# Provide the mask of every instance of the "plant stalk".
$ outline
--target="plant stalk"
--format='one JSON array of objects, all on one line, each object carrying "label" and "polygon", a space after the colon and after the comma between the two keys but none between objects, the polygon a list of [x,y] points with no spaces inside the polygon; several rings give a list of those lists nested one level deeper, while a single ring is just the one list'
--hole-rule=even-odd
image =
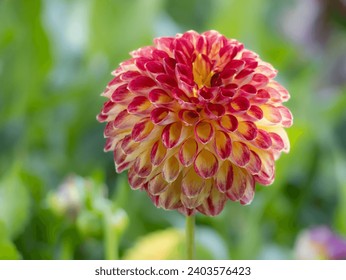
[{"label": "plant stalk", "polygon": [[195,229],[195,216],[193,215],[186,217],[186,256],[187,260],[193,260],[195,255],[194,233]]}]

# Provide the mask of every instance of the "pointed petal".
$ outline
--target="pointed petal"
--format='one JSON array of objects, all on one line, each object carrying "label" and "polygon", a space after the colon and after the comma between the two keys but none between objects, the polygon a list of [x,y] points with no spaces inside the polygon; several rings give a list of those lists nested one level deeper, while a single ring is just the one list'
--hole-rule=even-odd
[{"label": "pointed petal", "polygon": [[244,69],[240,71],[234,78],[235,79],[242,79],[246,77],[247,77],[255,71],[252,69]]},{"label": "pointed petal", "polygon": [[156,80],[163,89],[171,90],[172,88],[176,88],[177,86],[177,81],[172,76],[165,74],[159,74],[156,78]]},{"label": "pointed petal", "polygon": [[236,130],[238,126],[238,121],[236,117],[232,115],[228,114],[223,116],[222,116],[220,120],[219,121],[219,125],[224,129],[229,132],[232,132]]},{"label": "pointed petal", "polygon": [[250,153],[250,159],[246,166],[246,169],[252,174],[258,174],[261,168],[261,164],[262,164],[260,157],[259,158],[258,154],[251,150]]},{"label": "pointed petal", "polygon": [[247,184],[248,176],[252,176],[245,171],[241,168],[234,166],[233,167],[233,180],[231,188],[226,192],[227,197],[232,200],[236,201],[240,200],[243,196],[245,192]]},{"label": "pointed petal", "polygon": [[135,172],[133,167],[132,166],[129,170],[128,175],[128,179],[130,187],[135,190],[136,189],[140,189],[144,185],[146,178],[142,178],[138,176]]},{"label": "pointed petal", "polygon": [[185,124],[189,126],[194,125],[199,119],[199,115],[196,111],[192,110],[183,109],[179,111],[178,116],[181,121]]},{"label": "pointed petal", "polygon": [[253,122],[249,121],[241,121],[243,122],[239,122],[237,131],[247,140],[251,140],[255,139],[257,135],[257,131],[258,131],[256,126]]},{"label": "pointed petal", "polygon": [[231,108],[233,111],[238,112],[245,111],[249,109],[250,107],[250,103],[248,99],[242,96],[237,96],[239,97],[234,98],[230,104]]},{"label": "pointed petal", "polygon": [[144,76],[140,76],[135,78],[128,84],[128,89],[133,93],[139,94],[137,93],[148,93],[152,87],[156,86],[156,85],[155,81],[148,77]]},{"label": "pointed petal", "polygon": [[215,175],[218,170],[218,161],[215,155],[209,151],[205,149],[204,149],[199,152],[194,162],[194,168],[197,174],[203,178],[209,178]]},{"label": "pointed petal", "polygon": [[256,151],[259,156],[261,160],[261,168],[260,172],[256,175],[255,174],[256,181],[263,185],[269,185],[274,181],[275,173],[275,162],[274,157],[270,152],[262,150],[257,150],[259,151]]},{"label": "pointed petal", "polygon": [[131,136],[132,138],[135,142],[139,142],[143,140],[148,137],[152,130],[153,130],[154,126],[150,119],[145,119],[140,122],[135,124],[135,125],[133,128]]},{"label": "pointed petal", "polygon": [[182,203],[186,208],[193,209],[199,206],[200,205],[209,197],[212,186],[212,181],[211,179],[207,179],[204,187],[202,191],[197,195],[193,197],[189,197],[183,194],[181,195],[181,199]]},{"label": "pointed petal", "polygon": [[252,85],[258,88],[267,85],[269,81],[268,77],[260,73],[257,73],[253,75],[251,82]]},{"label": "pointed petal", "polygon": [[263,149],[267,149],[271,147],[272,143],[272,140],[268,132],[264,130],[260,129],[258,129],[256,138],[253,141],[256,147]]},{"label": "pointed petal", "polygon": [[281,122],[282,118],[280,111],[280,109],[272,105],[267,104],[263,104],[260,106],[263,112],[264,116],[264,118],[268,120],[270,122],[276,124]]},{"label": "pointed petal", "polygon": [[194,168],[190,168],[182,179],[181,185],[183,194],[189,197],[194,197],[198,195],[204,189],[206,182],[206,180],[201,177],[195,172]]},{"label": "pointed petal", "polygon": [[250,106],[250,107],[247,112],[247,115],[252,118],[252,119],[256,121],[257,120],[259,120],[263,118],[263,112],[260,107],[256,106],[257,105],[254,105]]},{"label": "pointed petal", "polygon": [[161,63],[157,61],[150,61],[145,64],[145,66],[146,70],[151,73],[154,74],[164,73],[165,72],[162,63]]},{"label": "pointed petal", "polygon": [[167,149],[163,146],[162,141],[159,140],[155,142],[152,148],[150,157],[151,161],[151,162],[154,166],[158,166],[165,158]]},{"label": "pointed petal", "polygon": [[144,152],[136,158],[134,162],[134,170],[139,177],[146,177],[151,173],[152,169],[152,165],[149,159],[149,154],[148,152]]},{"label": "pointed petal", "polygon": [[176,209],[182,207],[181,198],[180,200],[181,194],[181,178],[179,181],[179,179],[169,184],[169,185],[161,194],[160,192],[159,201],[159,206],[163,208],[164,209],[170,209],[168,210]]},{"label": "pointed petal", "polygon": [[140,119],[136,116],[132,115],[127,112],[127,110],[124,110],[118,114],[114,120],[113,124],[114,128],[123,129],[125,129],[132,128],[139,120]]},{"label": "pointed petal", "polygon": [[169,183],[164,180],[162,173],[159,173],[153,177],[148,183],[148,191],[153,195],[158,195],[163,192],[169,187]]},{"label": "pointed petal", "polygon": [[180,122],[177,122],[170,124],[165,127],[162,132],[162,141],[164,145],[167,149],[170,149],[176,146],[178,143],[180,139],[182,128],[182,126]]},{"label": "pointed petal", "polygon": [[192,164],[195,159],[196,156],[198,151],[198,145],[196,141],[192,138],[188,138],[181,146],[179,152],[179,159],[182,165],[186,167]]},{"label": "pointed petal", "polygon": [[136,96],[128,106],[127,111],[131,114],[142,114],[148,112],[148,110],[151,106],[151,104],[149,100],[146,97],[142,96]]},{"label": "pointed petal", "polygon": [[119,165],[125,161],[127,157],[127,156],[122,150],[120,147],[121,146],[121,142],[119,141],[115,146],[113,153],[113,157],[115,164]]},{"label": "pointed petal", "polygon": [[159,105],[167,104],[171,103],[174,99],[168,93],[161,89],[154,89],[149,92],[149,96],[148,97],[150,101],[154,104]]},{"label": "pointed petal", "polygon": [[170,111],[169,110],[169,109],[161,107],[160,107],[153,109],[150,114],[150,117],[153,123],[156,124],[160,124],[165,121],[165,120],[168,116]]},{"label": "pointed petal", "polygon": [[216,175],[215,182],[215,186],[219,191],[223,193],[230,189],[232,187],[233,177],[233,164],[229,161],[225,160],[227,161],[224,161]]},{"label": "pointed petal", "polygon": [[280,151],[284,149],[285,148],[285,144],[283,140],[277,133],[271,132],[269,133],[272,143],[273,150],[274,149]]},{"label": "pointed petal", "polygon": [[131,135],[127,135],[123,140],[121,144],[121,148],[123,152],[127,155],[131,154],[132,153],[137,149],[140,144],[137,142],[133,141]]},{"label": "pointed petal", "polygon": [[239,90],[239,93],[242,95],[253,95],[257,93],[257,91],[256,87],[250,84],[246,84],[242,86],[241,86]]},{"label": "pointed petal", "polygon": [[214,134],[214,130],[212,125],[210,123],[202,121],[201,121],[197,123],[194,130],[195,136],[197,139],[199,141],[204,144],[208,143],[212,138]]},{"label": "pointed petal", "polygon": [[205,106],[205,111],[209,118],[210,119],[217,119],[221,117],[225,114],[225,110],[224,106],[220,104],[216,104],[208,103],[206,107]]},{"label": "pointed petal", "polygon": [[180,164],[176,157],[174,156],[173,156],[168,159],[165,160],[162,170],[163,177],[168,183],[172,182],[176,180],[180,172]]},{"label": "pointed petal", "polygon": [[198,208],[197,206],[197,210],[205,215],[210,216],[215,216],[219,214],[223,209],[227,200],[227,199],[226,195],[220,192],[217,188],[213,187],[212,188],[209,196]]},{"label": "pointed petal", "polygon": [[290,149],[290,142],[287,133],[285,129],[281,127],[272,127],[269,129],[270,133],[269,134],[272,140],[274,146],[275,144],[278,149],[281,145],[280,141],[277,137],[276,135],[272,135],[271,132],[278,135],[281,138],[284,145],[283,150],[286,153],[288,153]]},{"label": "pointed petal", "polygon": [[250,158],[250,151],[246,144],[242,143],[243,142],[234,141],[232,144],[232,152],[231,157],[234,163],[239,166],[244,166],[249,162]]},{"label": "pointed petal", "polygon": [[115,89],[111,96],[111,101],[116,102],[114,103],[121,102],[127,103],[132,97],[133,99],[133,95],[128,89],[128,84],[123,84]]},{"label": "pointed petal", "polygon": [[222,131],[216,131],[214,139],[214,147],[217,154],[223,160],[229,157],[231,153],[232,145],[231,140],[228,134]]},{"label": "pointed petal", "polygon": [[279,106],[280,113],[282,117],[282,121],[281,122],[284,127],[288,127],[292,126],[293,122],[293,117],[289,109],[283,106]]},{"label": "pointed petal", "polygon": [[243,205],[247,205],[251,203],[254,197],[255,191],[255,181],[253,177],[249,176],[248,179],[247,185],[243,196],[241,197],[240,202]]}]

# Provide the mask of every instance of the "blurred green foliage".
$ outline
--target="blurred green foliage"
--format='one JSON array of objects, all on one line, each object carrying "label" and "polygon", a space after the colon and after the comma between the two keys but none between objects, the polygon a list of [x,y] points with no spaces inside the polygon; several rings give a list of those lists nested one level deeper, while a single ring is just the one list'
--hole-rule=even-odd
[{"label": "blurred green foliage", "polygon": [[[95,117],[104,101],[99,95],[111,78],[110,73],[123,60],[129,57],[127,52],[152,43],[154,36],[166,36],[192,29],[199,31],[213,29],[244,42],[245,46],[259,53],[263,59],[271,62],[279,71],[278,79],[290,90],[291,99],[287,104],[294,116],[294,126],[288,130],[291,143],[291,152],[281,157],[276,166],[277,172],[275,184],[267,188],[258,185],[254,202],[246,208],[230,201],[222,213],[214,218],[197,216],[198,258],[233,259],[291,258],[296,236],[301,230],[314,225],[327,224],[341,235],[346,236],[346,60],[346,16],[341,8],[343,1],[214,0],[165,0],[29,0],[0,0],[0,259],[83,259],[144,258],[142,252],[151,240],[155,244],[178,244],[179,231],[163,229],[171,228],[184,229],[184,217],[177,213],[156,209],[144,193],[129,191],[125,174],[115,175],[112,155],[103,153],[103,126],[97,123]],[[179,258],[179,252],[162,252],[162,258]],[[302,8],[304,16],[295,15]]]}]

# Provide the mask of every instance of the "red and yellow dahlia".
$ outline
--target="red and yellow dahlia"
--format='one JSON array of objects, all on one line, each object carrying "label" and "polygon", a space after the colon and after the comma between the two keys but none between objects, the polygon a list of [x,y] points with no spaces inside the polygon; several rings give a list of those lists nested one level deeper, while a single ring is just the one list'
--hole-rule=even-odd
[{"label": "red and yellow dahlia", "polygon": [[206,215],[216,215],[220,213],[228,199],[245,204],[250,203],[254,196],[256,182],[267,186],[274,181],[275,163],[282,151],[289,152],[289,141],[284,128],[292,125],[292,116],[290,111],[281,104],[289,99],[289,92],[274,79],[277,72],[270,64],[261,60],[257,54],[247,49],[237,40],[227,38],[215,31],[209,31],[199,34],[193,31],[171,37],[154,38],[154,45],[141,48],[131,52],[131,58],[123,63],[112,73],[114,77],[102,95],[108,99],[97,118],[101,122],[107,122],[104,135],[107,139],[104,151],[113,151],[117,173],[127,169],[131,188],[145,190],[156,206],[166,209],[176,209],[188,216],[198,211]]}]

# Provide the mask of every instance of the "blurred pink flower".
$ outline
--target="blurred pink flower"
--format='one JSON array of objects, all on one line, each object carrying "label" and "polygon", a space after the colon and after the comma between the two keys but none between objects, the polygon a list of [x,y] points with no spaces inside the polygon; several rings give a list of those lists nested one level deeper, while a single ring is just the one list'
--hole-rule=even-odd
[{"label": "blurred pink flower", "polygon": [[114,151],[114,159],[117,173],[127,170],[131,188],[145,190],[156,206],[166,209],[176,209],[188,216],[198,211],[206,215],[216,215],[220,213],[228,199],[245,204],[251,203],[254,195],[256,181],[266,186],[274,181],[275,164],[282,151],[289,152],[289,141],[284,128],[292,125],[292,116],[290,111],[281,104],[289,99],[288,91],[274,80],[277,72],[270,64],[261,60],[257,54],[244,48],[243,44],[233,39],[228,39],[214,30],[199,34],[193,31],[171,37],[156,38],[153,46],[143,47],[131,53],[132,58],[124,62],[113,72],[114,78],[108,85],[102,95],[108,99],[97,118],[101,122],[107,122],[104,135],[107,139],[104,151]]},{"label": "blurred pink flower", "polygon": [[327,259],[331,260],[346,259],[346,239],[344,239],[332,232],[328,227],[324,226],[320,226],[312,229],[303,231],[298,237],[296,242],[295,249],[295,254],[297,259]]}]

